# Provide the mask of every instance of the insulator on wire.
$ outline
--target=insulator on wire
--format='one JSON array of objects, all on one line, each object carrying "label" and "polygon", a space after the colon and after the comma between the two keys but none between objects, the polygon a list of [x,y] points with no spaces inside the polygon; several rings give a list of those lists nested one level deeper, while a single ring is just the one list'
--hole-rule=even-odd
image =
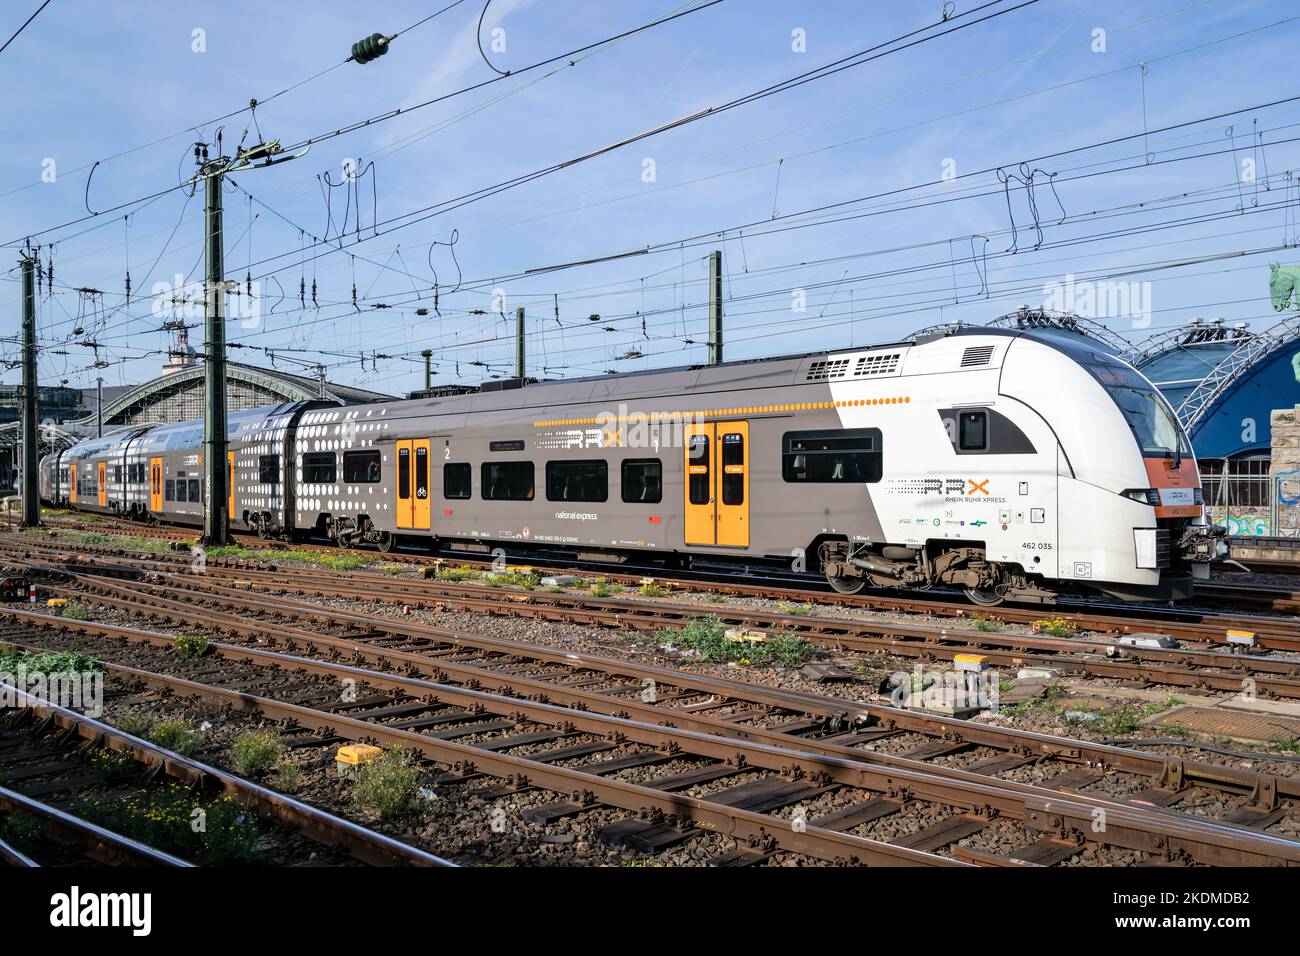
[{"label": "insulator on wire", "polygon": [[128,270],[125,277],[125,299],[127,304],[129,304],[131,299],[131,289],[132,287],[130,271]]},{"label": "insulator on wire", "polygon": [[314,277],[311,289],[311,297],[314,307],[319,308],[317,300],[317,281]]},{"label": "insulator on wire", "polygon": [[305,278],[300,278],[300,306],[305,308]]},{"label": "insulator on wire", "polygon": [[357,64],[366,64],[386,54],[389,50],[390,38],[379,33],[375,33],[354,43],[351,48],[351,57]]}]

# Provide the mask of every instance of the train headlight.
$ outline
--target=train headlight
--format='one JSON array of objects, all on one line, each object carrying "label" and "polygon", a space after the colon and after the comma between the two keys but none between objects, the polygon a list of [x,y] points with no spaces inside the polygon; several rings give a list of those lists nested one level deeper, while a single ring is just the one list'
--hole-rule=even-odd
[{"label": "train headlight", "polygon": [[1127,489],[1119,493],[1125,497],[1140,503],[1154,506],[1158,506],[1160,502],[1158,489],[1148,488],[1146,489]]}]

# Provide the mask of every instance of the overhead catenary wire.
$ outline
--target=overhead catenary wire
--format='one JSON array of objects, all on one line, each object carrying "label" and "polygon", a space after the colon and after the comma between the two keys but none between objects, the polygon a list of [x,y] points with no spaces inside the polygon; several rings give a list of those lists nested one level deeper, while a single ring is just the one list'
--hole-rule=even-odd
[{"label": "overhead catenary wire", "polygon": [[5,42],[0,47],[0,54],[14,42],[49,4],[52,0],[45,0],[41,4]]}]

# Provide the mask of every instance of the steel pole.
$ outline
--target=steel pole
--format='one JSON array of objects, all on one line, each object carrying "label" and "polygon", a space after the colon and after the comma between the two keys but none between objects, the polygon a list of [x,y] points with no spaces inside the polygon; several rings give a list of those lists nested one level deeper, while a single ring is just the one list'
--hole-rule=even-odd
[{"label": "steel pole", "polygon": [[22,527],[38,527],[40,522],[38,432],[38,404],[36,322],[35,259],[26,255],[22,260],[23,315],[22,320],[23,352],[22,445],[21,470]]},{"label": "steel pole", "polygon": [[228,539],[227,489],[227,426],[223,239],[222,222],[222,195],[223,173],[228,161],[220,157],[214,161],[204,164],[202,170],[205,180],[206,277],[205,286],[205,411],[203,471],[205,480],[204,543],[211,545],[223,545]]}]

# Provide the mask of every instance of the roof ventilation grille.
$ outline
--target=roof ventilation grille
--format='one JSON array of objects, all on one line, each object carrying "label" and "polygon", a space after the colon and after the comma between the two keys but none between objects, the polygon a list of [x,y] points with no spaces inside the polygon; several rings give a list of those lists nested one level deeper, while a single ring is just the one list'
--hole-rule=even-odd
[{"label": "roof ventilation grille", "polygon": [[848,372],[849,358],[829,360],[822,360],[811,363],[806,374],[805,381],[824,381],[835,379],[844,378]]},{"label": "roof ventilation grille", "polygon": [[853,378],[875,376],[891,374],[897,370],[902,353],[878,353],[859,357],[853,374]]},{"label": "roof ventilation grille", "polygon": [[969,347],[964,350],[960,366],[964,368],[985,365],[989,365],[995,346],[989,345]]}]

